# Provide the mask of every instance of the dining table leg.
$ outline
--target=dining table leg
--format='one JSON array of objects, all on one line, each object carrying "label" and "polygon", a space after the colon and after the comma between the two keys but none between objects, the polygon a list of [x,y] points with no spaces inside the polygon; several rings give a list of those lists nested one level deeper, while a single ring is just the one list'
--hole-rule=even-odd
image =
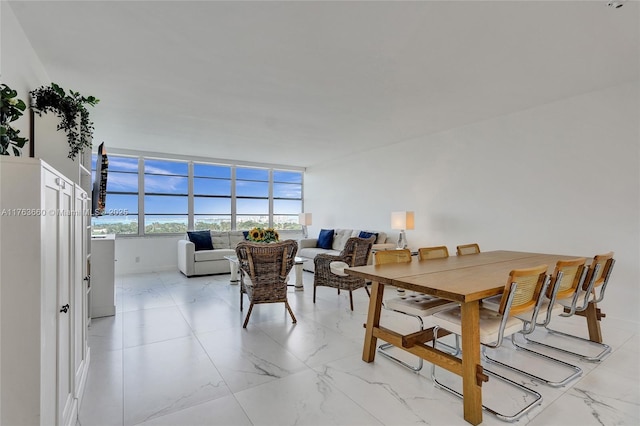
[{"label": "dining table leg", "polygon": [[592,302],[589,302],[584,314],[586,318],[589,335],[589,339],[594,342],[601,343],[603,342],[602,335],[600,324],[600,317],[604,315],[599,312],[596,303]]},{"label": "dining table leg", "polygon": [[479,322],[479,301],[476,300],[461,304],[461,329],[462,351],[462,369],[463,391],[464,420],[474,425],[479,425],[482,421],[482,394],[481,387],[477,380],[478,368],[481,364]]},{"label": "dining table leg", "polygon": [[367,320],[362,359],[366,362],[373,362],[375,358],[377,339],[373,334],[373,329],[379,326],[383,299],[384,285],[383,285],[375,281],[372,284]]}]

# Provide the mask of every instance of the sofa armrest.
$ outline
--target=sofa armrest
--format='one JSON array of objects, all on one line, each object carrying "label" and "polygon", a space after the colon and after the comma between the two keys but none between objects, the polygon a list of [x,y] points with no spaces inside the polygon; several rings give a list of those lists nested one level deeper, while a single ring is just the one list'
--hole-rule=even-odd
[{"label": "sofa armrest", "polygon": [[313,248],[317,247],[317,238],[305,238],[307,239],[302,239],[298,241],[299,249],[306,248]]},{"label": "sofa armrest", "polygon": [[178,257],[178,265],[179,269],[183,274],[187,276],[191,276],[195,274],[195,266],[194,264],[195,260],[194,256],[195,252],[195,245],[193,242],[186,240],[179,240],[177,253]]}]

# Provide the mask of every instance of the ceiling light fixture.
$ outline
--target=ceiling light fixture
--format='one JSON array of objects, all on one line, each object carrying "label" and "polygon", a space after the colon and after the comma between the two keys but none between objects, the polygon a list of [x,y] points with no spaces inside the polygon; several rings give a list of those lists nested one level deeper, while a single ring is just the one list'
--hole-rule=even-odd
[{"label": "ceiling light fixture", "polygon": [[609,1],[606,5],[615,9],[621,8],[623,5],[625,0],[619,0],[617,1]]}]

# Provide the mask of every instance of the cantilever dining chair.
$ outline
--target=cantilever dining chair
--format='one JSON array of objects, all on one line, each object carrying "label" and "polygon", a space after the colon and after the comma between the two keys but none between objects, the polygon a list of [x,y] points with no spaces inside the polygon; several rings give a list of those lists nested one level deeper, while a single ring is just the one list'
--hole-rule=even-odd
[{"label": "cantilever dining chair", "polygon": [[[605,254],[596,255],[587,269],[583,280],[576,280],[572,286],[563,291],[559,291],[555,300],[562,308],[559,313],[559,317],[569,317],[577,313],[587,310],[590,303],[598,303],[603,300],[605,292],[615,261],[613,251]],[[549,314],[545,320],[544,327],[550,334],[566,338],[568,342],[579,342],[579,344],[584,345],[587,352],[594,347],[594,353],[576,352],[565,345],[559,346],[548,344],[530,337],[526,339],[527,343],[537,344],[569,354],[590,362],[600,362],[611,350],[609,345],[601,343],[550,328],[551,315]],[[598,312],[598,320],[605,315]]]},{"label": "cantilever dining chair", "polygon": [[[576,259],[562,260],[558,261],[545,294],[541,296],[540,305],[536,319],[536,324],[529,324],[530,316],[515,315],[523,321],[523,329],[518,333],[511,334],[511,340],[514,347],[553,363],[569,372],[565,377],[553,379],[544,378],[525,370],[489,357],[485,352],[485,359],[490,362],[507,368],[553,387],[563,386],[582,374],[582,369],[577,366],[543,353],[535,351],[517,342],[516,336],[521,335],[527,340],[527,336],[531,335],[537,326],[547,326],[553,314],[557,315],[563,310],[561,305],[556,303],[556,298],[572,297],[575,288],[581,287],[585,274],[585,257]],[[495,296],[482,300],[483,307],[497,311],[500,303],[500,296]]]},{"label": "cantilever dining chair", "polygon": [[456,252],[458,256],[474,254],[476,254],[480,253],[480,249],[478,244],[476,243],[471,243],[473,244],[458,245],[456,248]]},{"label": "cantilever dining chair", "polygon": [[[532,268],[511,270],[500,301],[499,310],[495,311],[484,307],[480,307],[479,320],[480,341],[484,355],[484,347],[496,348],[501,345],[504,337],[519,332],[523,329],[523,322],[518,316],[529,315],[529,324],[535,324],[540,298],[545,291],[549,281],[547,274],[547,265],[542,265]],[[484,409],[505,421],[515,421],[542,402],[542,396],[537,392],[503,376],[489,370],[485,369],[486,374],[504,382],[522,391],[534,399],[514,414],[503,414],[483,404]],[[438,329],[442,328],[457,335],[462,334],[461,308],[457,307],[434,314],[432,318],[436,326],[434,330],[434,340],[437,341]],[[462,393],[442,383],[436,376],[436,367],[434,363],[431,374],[434,385],[462,398]]]},{"label": "cantilever dining chair", "polygon": [[268,244],[243,241],[236,246],[236,252],[239,263],[240,277],[240,310],[243,311],[243,293],[249,297],[250,305],[243,326],[246,328],[253,309],[254,305],[266,303],[284,303],[292,319],[293,324],[297,321],[287,300],[287,277],[293,267],[298,245],[293,239]]},{"label": "cantilever dining chair", "polygon": [[[424,322],[422,318],[431,315],[442,310],[454,307],[456,303],[423,294],[411,294],[409,295],[396,297],[385,300],[383,303],[385,309],[406,315],[417,319],[420,331],[424,331]],[[411,251],[407,249],[401,250],[390,250],[378,251],[374,253],[374,261],[376,265],[381,265],[393,263],[410,263],[412,259]],[[390,354],[388,351],[393,345],[389,343],[384,343],[378,346],[378,352],[387,358],[415,372],[421,371],[423,364],[423,359],[418,356],[418,364],[414,366]]]}]

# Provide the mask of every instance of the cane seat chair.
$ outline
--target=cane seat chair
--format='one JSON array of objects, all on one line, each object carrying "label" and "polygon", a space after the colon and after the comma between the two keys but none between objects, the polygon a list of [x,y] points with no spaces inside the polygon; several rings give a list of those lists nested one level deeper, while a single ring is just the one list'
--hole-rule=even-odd
[{"label": "cane seat chair", "polygon": [[[383,305],[385,309],[416,318],[419,324],[419,331],[424,331],[424,322],[422,318],[431,315],[442,310],[454,307],[457,303],[418,293],[409,295],[390,298],[384,301]],[[381,265],[393,263],[408,263],[412,261],[412,256],[410,250],[406,249],[400,250],[390,250],[378,251],[374,253],[374,264]],[[388,351],[393,345],[389,343],[382,343],[378,348],[379,353],[389,359],[415,372],[420,371],[423,366],[423,359],[418,357],[418,365],[412,365],[392,355]]]},{"label": "cane seat chair", "polygon": [[449,256],[448,250],[446,246],[436,246],[432,247],[423,247],[418,249],[419,260],[426,260],[444,258],[450,257]]},{"label": "cane seat chair", "polygon": [[[531,268],[511,270],[501,298],[498,311],[480,307],[479,318],[479,331],[483,357],[485,347],[496,348],[501,345],[504,337],[519,332],[523,329],[523,323],[520,317],[528,314],[528,323],[532,328],[535,324],[540,304],[540,300],[548,284],[547,264]],[[542,397],[539,393],[516,382],[489,370],[485,369],[485,373],[522,391],[533,400],[514,414],[507,414],[501,413],[483,404],[483,408],[503,421],[515,421],[542,402]],[[434,341],[438,339],[438,329],[442,328],[457,335],[461,335],[461,308],[457,307],[434,314],[432,318],[436,326],[434,330]],[[436,366],[433,364],[431,373],[434,385],[462,398],[462,393],[440,382],[436,376]]]},{"label": "cane seat chair", "polygon": [[[559,290],[554,302],[560,305],[559,315],[554,317],[568,317],[587,310],[590,303],[596,304],[603,300],[605,292],[615,261],[613,252],[596,255],[590,264],[585,270],[584,279],[575,279],[571,286],[563,290]],[[610,345],[594,341],[578,336],[552,329],[549,326],[553,314],[549,311],[543,325],[547,332],[552,335],[564,337],[566,342],[578,343],[585,346],[586,353],[578,352],[566,345],[558,346],[545,343],[531,337],[527,338],[527,343],[534,343],[578,357],[583,360],[591,362],[598,362],[611,352]],[[598,312],[598,320],[605,315]],[[554,313],[559,311],[555,308]]]},{"label": "cane seat chair", "polygon": [[[582,285],[585,275],[585,258],[575,258],[577,259],[561,260],[557,262],[546,292],[541,298],[540,306],[536,318],[536,324],[527,324],[530,318],[526,316],[515,315],[523,321],[523,329],[519,332],[511,335],[512,344],[517,348],[533,355],[540,357],[557,365],[562,369],[569,371],[567,375],[559,379],[547,379],[527,371],[491,358],[485,353],[485,357],[488,361],[510,369],[553,387],[563,386],[582,374],[582,368],[540,352],[534,351],[518,343],[516,336],[521,335],[526,339],[533,332],[536,326],[546,326],[553,315],[558,315],[563,311],[562,306],[556,302],[557,298],[570,298],[578,287]],[[483,300],[483,307],[497,311],[500,303],[499,295]]]},{"label": "cane seat chair", "polygon": [[459,256],[467,255],[476,254],[480,253],[480,249],[478,244],[476,243],[471,243],[473,244],[458,245],[456,248],[456,254]]},{"label": "cane seat chair", "polygon": [[347,274],[344,270],[349,267],[363,266],[367,264],[372,250],[372,247],[376,237],[374,235],[368,238],[350,237],[347,241],[343,250],[337,255],[333,255],[325,253],[318,254],[314,259],[315,270],[314,275],[314,285],[313,302],[316,303],[316,290],[318,286],[324,286],[336,288],[339,295],[341,290],[349,290],[350,307],[353,312],[353,290],[364,288],[369,296],[369,292],[364,278],[357,277]]},{"label": "cane seat chair", "polygon": [[294,240],[286,240],[281,242],[269,243],[259,243],[243,241],[236,246],[236,254],[239,262],[240,280],[240,310],[243,311],[243,295],[246,294],[250,302],[249,309],[242,327],[246,328],[253,309],[254,305],[268,303],[283,303],[290,315],[293,323],[297,321],[287,299],[287,277],[293,267],[298,246]]}]

